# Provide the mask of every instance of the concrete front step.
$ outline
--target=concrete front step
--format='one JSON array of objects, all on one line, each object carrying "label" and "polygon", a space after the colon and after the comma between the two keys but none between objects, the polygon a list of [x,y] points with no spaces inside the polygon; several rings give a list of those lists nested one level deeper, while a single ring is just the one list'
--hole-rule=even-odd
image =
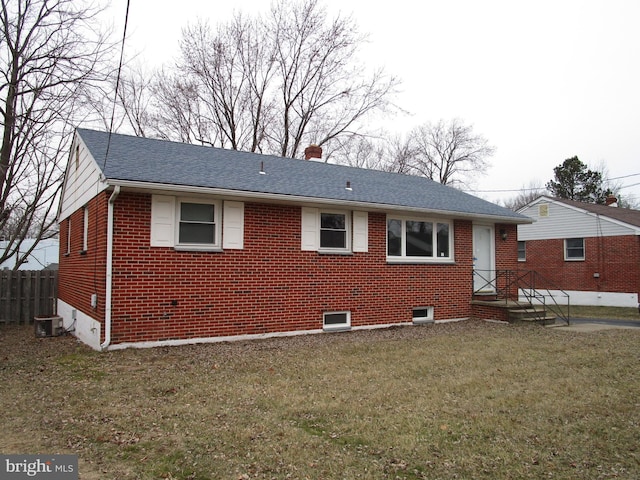
[{"label": "concrete front step", "polygon": [[509,321],[514,323],[521,322],[528,322],[537,323],[543,325],[547,325],[555,323],[556,317],[547,313],[545,308],[538,306],[524,306],[517,308],[509,308],[508,313]]},{"label": "concrete front step", "polygon": [[538,307],[533,307],[529,308],[508,308],[509,317],[514,319],[527,318],[536,318],[541,316],[545,316],[545,309]]},{"label": "concrete front step", "polygon": [[510,322],[515,323],[534,323],[539,324],[544,326],[551,325],[555,324],[556,320],[555,316],[546,315],[543,317],[526,317],[514,319],[510,320]]},{"label": "concrete front step", "polygon": [[500,300],[488,300],[486,299],[480,300],[475,296],[471,303],[481,307],[491,307],[492,310],[505,312],[503,314],[497,315],[492,319],[499,319],[513,323],[538,323],[542,325],[554,324],[556,317],[548,314],[545,308],[539,305],[526,304],[521,302]]}]

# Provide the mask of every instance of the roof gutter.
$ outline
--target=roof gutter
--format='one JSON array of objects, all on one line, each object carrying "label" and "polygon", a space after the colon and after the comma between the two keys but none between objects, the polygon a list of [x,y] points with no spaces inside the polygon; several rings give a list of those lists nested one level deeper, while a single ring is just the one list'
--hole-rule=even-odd
[{"label": "roof gutter", "polygon": [[444,210],[428,209],[417,207],[340,199],[271,193],[235,190],[229,189],[168,184],[112,179],[107,179],[106,183],[129,189],[167,195],[177,193],[227,196],[247,200],[265,200],[275,202],[289,203],[293,202],[310,205],[324,205],[347,206],[384,212],[395,211],[434,214],[459,219],[481,220],[504,223],[517,224],[524,224],[533,223],[533,219],[522,215],[520,219],[516,217],[469,213]]},{"label": "roof gutter", "polygon": [[114,219],[114,204],[120,192],[121,187],[117,184],[108,201],[107,236],[106,269],[105,305],[105,341],[99,346],[103,352],[109,348],[111,341],[112,290],[113,256],[113,241]]}]

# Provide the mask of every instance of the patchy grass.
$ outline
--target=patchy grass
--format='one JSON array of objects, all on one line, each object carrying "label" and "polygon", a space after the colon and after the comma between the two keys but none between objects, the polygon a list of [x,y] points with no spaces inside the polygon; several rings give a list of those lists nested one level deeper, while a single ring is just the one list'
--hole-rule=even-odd
[{"label": "patchy grass", "polygon": [[585,334],[531,326],[501,325],[472,321],[450,324],[206,345],[97,353],[84,348],[72,338],[36,339],[30,327],[0,327],[0,423],[2,427],[0,450],[4,453],[78,453],[81,479],[163,479],[334,478],[399,479],[640,478],[640,330],[612,330]]},{"label": "patchy grass", "polygon": [[640,321],[640,313],[638,308],[618,307],[596,306],[589,306],[571,305],[570,310],[571,316],[577,318],[611,319],[634,320]]}]

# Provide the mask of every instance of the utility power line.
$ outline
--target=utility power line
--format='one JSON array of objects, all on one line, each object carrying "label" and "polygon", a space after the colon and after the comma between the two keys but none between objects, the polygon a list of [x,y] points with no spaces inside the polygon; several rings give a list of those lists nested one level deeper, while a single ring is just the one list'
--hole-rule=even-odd
[{"label": "utility power line", "polygon": [[[463,191],[470,193],[507,193],[522,192],[539,191],[543,191],[547,189],[544,187],[537,187],[533,188],[529,188],[507,189],[492,189],[488,190],[468,189]],[[637,176],[640,176],[640,173],[635,173],[622,176],[614,177],[603,179],[604,182],[608,181],[615,180]],[[640,183],[633,183],[635,184],[621,186],[617,188],[620,189],[629,188],[635,186],[640,185]]]}]

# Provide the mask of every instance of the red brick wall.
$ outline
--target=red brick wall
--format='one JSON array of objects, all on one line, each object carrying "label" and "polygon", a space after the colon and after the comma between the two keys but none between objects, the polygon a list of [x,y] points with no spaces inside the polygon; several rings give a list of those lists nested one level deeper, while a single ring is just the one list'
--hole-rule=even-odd
[{"label": "red brick wall", "polygon": [[[526,262],[520,262],[521,267],[538,272],[550,281],[540,286],[544,288],[583,291],[595,291],[629,293],[640,293],[640,236],[628,236],[598,237],[585,237],[585,261],[564,261],[564,243],[562,239],[536,240],[526,241]],[[599,277],[594,279],[594,273],[599,273]]]},{"label": "red brick wall", "polygon": [[[517,225],[496,224],[495,227],[496,270],[501,271],[507,270],[512,271],[518,267],[517,256]],[[512,299],[518,299],[518,286],[513,280],[513,276],[504,272],[498,274],[497,279],[497,287],[501,292],[506,289],[507,282],[511,283],[509,290],[509,297]],[[506,241],[502,237],[501,230],[506,234]],[[499,311],[500,318],[494,318],[498,320],[503,320]],[[492,318],[494,317],[484,316],[480,318]]]},{"label": "red brick wall", "polygon": [[[300,207],[246,203],[244,249],[219,252],[183,252],[168,248],[149,247],[151,196],[122,192],[115,204],[112,324],[112,342],[117,343],[264,333],[322,328],[322,312],[350,310],[352,326],[411,322],[413,307],[434,306],[435,319],[462,318],[471,316],[472,264],[472,224],[468,221],[454,222],[455,265],[386,264],[386,218],[384,214],[369,213],[369,252],[350,255],[328,255],[300,250]],[[509,242],[496,243],[499,247],[500,268],[515,268],[515,227],[509,227]],[[68,273],[80,263],[61,260],[61,284],[79,276]],[[81,299],[66,287],[60,289],[64,301]]]},{"label": "red brick wall", "polygon": [[[87,251],[82,253],[84,230],[84,213],[82,208],[60,223],[60,246],[58,298],[95,319],[101,321],[104,317],[105,282],[106,268],[106,251],[107,211],[108,193],[102,193],[90,201],[87,206],[89,210],[87,245]],[[97,309],[91,308],[91,296],[94,292],[98,295]],[[71,238],[69,254],[67,250],[68,222],[71,221]]]}]

